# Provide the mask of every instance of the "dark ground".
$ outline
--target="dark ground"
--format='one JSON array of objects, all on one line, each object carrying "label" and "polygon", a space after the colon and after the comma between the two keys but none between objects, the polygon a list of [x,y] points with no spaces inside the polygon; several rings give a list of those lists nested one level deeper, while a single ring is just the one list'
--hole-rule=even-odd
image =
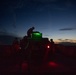
[{"label": "dark ground", "polygon": [[[50,57],[46,60],[41,63],[40,64],[39,60],[37,62],[33,63],[31,61],[33,60],[31,59],[27,61],[26,59],[22,59],[24,58],[20,56],[15,54],[12,55],[7,57],[8,56],[3,57],[5,56],[1,56],[0,59],[0,73],[21,73],[22,74],[23,73],[30,74],[34,73],[39,74],[45,73],[44,74],[48,73],[52,74],[50,73],[71,73],[69,74],[74,73],[76,72],[76,59],[74,57],[70,57],[63,55],[65,54],[59,53],[54,53],[56,54]],[[40,59],[41,58],[36,58],[39,59]]]}]

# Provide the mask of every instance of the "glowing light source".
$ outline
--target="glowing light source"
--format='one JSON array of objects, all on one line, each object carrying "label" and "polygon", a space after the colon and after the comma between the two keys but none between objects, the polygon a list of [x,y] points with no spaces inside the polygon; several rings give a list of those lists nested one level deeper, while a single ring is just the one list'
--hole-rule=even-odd
[{"label": "glowing light source", "polygon": [[50,45],[47,45],[48,50],[50,47]]},{"label": "glowing light source", "polygon": [[38,32],[33,32],[32,35],[32,39],[38,41],[42,39],[42,33]]}]

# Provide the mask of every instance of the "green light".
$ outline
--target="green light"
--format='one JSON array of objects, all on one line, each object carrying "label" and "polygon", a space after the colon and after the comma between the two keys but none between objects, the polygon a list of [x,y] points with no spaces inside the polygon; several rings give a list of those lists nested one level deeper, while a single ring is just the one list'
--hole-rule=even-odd
[{"label": "green light", "polygon": [[41,33],[33,33],[34,36],[41,36]]},{"label": "green light", "polygon": [[38,41],[42,39],[42,33],[38,32],[33,32],[32,35],[32,39]]}]

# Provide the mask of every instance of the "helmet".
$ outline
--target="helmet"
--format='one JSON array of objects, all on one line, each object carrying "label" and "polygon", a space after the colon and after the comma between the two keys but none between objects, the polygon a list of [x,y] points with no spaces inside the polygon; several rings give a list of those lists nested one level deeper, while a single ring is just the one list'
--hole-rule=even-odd
[{"label": "helmet", "polygon": [[32,27],[32,29],[35,29],[35,27]]}]

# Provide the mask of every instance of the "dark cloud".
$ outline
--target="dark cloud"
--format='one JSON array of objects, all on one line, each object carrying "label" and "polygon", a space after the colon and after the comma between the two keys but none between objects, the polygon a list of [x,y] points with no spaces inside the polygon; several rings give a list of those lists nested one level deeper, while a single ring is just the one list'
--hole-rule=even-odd
[{"label": "dark cloud", "polygon": [[66,41],[70,39],[65,39]]},{"label": "dark cloud", "polygon": [[65,42],[76,43],[76,40],[70,39],[57,39],[61,42]]},{"label": "dark cloud", "polygon": [[68,42],[60,42],[59,44],[66,46],[76,46],[76,43]]},{"label": "dark cloud", "polygon": [[63,28],[58,30],[63,31],[67,31],[72,30],[76,30],[76,28]]},{"label": "dark cloud", "polygon": [[60,41],[62,41],[62,39],[57,39]]},{"label": "dark cloud", "polygon": [[2,31],[0,31],[0,35],[3,34],[8,34],[6,32]]},{"label": "dark cloud", "polygon": [[4,32],[6,31],[0,31],[0,35],[7,35],[14,36],[18,37],[18,35],[14,33]]},{"label": "dark cloud", "polygon": [[70,46],[76,46],[76,40],[70,39],[57,39],[60,41],[59,44]]},{"label": "dark cloud", "polygon": [[[16,37],[16,36],[8,35],[0,35],[0,45],[12,45],[13,42]],[[17,37],[19,40],[22,38],[18,37]]]},{"label": "dark cloud", "polygon": [[0,30],[0,34],[6,34],[7,32],[7,30],[3,27],[1,27]]}]

